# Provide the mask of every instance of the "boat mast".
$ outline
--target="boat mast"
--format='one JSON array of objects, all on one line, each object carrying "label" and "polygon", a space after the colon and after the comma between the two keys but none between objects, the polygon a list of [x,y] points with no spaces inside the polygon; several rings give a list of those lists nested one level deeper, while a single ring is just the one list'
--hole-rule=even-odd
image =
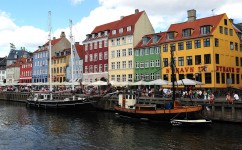
[{"label": "boat mast", "polygon": [[175,99],[176,90],[175,87],[175,82],[174,84],[175,80],[175,63],[174,56],[175,46],[171,46],[171,51],[170,49],[171,53],[171,61],[170,65],[172,73],[172,80],[171,78],[172,82],[172,100],[174,103]]},{"label": "boat mast", "polygon": [[71,48],[71,75],[72,87],[72,91],[74,91],[74,84],[73,77],[74,79],[73,74],[73,69],[74,71],[73,66],[74,63],[73,62],[74,57],[73,59],[73,42],[72,29],[72,20],[70,20],[70,34]]},{"label": "boat mast", "polygon": [[50,92],[50,100],[52,100],[52,66],[51,51],[51,11],[47,12],[49,13],[49,20],[48,18],[49,22],[49,70],[50,78],[49,80],[50,84],[49,82],[50,86],[49,90]]}]

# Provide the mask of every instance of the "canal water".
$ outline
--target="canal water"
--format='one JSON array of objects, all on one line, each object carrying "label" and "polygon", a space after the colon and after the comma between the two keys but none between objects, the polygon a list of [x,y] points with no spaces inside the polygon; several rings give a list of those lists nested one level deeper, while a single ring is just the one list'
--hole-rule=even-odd
[{"label": "canal water", "polygon": [[6,150],[10,149],[17,150],[30,150],[34,149],[39,150],[44,150],[49,149],[54,150],[58,149],[71,150],[83,149],[84,150],[110,150],[155,150],[159,149],[163,150],[221,150],[227,150],[242,149],[242,124],[222,123],[213,123],[212,127],[186,127],[180,128],[176,127],[172,127],[163,123],[146,122],[142,122],[135,120],[125,119],[116,117],[114,113],[106,112],[74,112],[54,111],[36,110],[25,107],[25,104],[13,102],[0,101],[0,150]]}]

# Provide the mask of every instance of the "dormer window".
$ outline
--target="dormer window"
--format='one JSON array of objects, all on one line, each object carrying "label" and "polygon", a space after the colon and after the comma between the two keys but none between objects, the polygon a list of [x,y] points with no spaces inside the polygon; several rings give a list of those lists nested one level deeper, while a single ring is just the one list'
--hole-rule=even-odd
[{"label": "dormer window", "polygon": [[128,32],[131,31],[131,26],[128,26],[127,29]]},{"label": "dormer window", "polygon": [[166,39],[167,37],[167,40],[173,40],[174,38],[174,32],[168,32],[167,35]]},{"label": "dormer window", "polygon": [[95,34],[92,34],[92,38],[95,38]]},{"label": "dormer window", "polygon": [[116,30],[112,30],[112,34],[115,35],[116,34]]},{"label": "dormer window", "polygon": [[106,37],[108,35],[108,31],[105,31],[104,34]]},{"label": "dormer window", "polygon": [[146,36],[145,36],[143,37],[142,38],[142,44],[147,44],[149,40],[150,39]]},{"label": "dormer window", "polygon": [[204,26],[201,26],[200,29],[200,34],[202,35],[211,33],[210,32],[210,26],[208,25]]},{"label": "dormer window", "polygon": [[99,32],[98,35],[99,38],[101,36],[101,32]]},{"label": "dormer window", "polygon": [[119,31],[119,33],[123,33],[123,28],[120,28]]},{"label": "dormer window", "polygon": [[191,30],[192,32],[191,28],[187,29],[184,29],[182,32],[182,37],[190,37],[191,35]]},{"label": "dormer window", "polygon": [[161,37],[157,35],[153,35],[152,38],[152,43],[156,43],[159,39]]}]

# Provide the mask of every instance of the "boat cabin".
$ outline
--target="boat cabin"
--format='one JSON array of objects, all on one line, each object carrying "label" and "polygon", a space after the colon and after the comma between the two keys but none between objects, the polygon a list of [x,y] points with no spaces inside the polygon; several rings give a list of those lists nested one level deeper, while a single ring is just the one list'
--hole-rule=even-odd
[{"label": "boat cabin", "polygon": [[122,109],[123,108],[135,109],[135,104],[137,103],[136,96],[135,94],[127,94],[121,93],[123,94],[119,94],[119,103],[118,101],[119,107],[120,105]]},{"label": "boat cabin", "polygon": [[43,93],[35,93],[34,96],[34,101],[39,101],[46,100],[50,99],[50,94],[46,93],[47,94]]}]

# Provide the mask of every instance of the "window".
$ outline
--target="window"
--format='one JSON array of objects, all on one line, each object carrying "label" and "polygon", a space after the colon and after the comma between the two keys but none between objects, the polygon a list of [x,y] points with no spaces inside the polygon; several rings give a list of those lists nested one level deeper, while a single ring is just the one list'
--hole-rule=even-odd
[{"label": "window", "polygon": [[219,39],[215,38],[215,47],[219,47]]},{"label": "window", "polygon": [[151,60],[150,63],[150,67],[154,67],[154,60]]},{"label": "window", "polygon": [[132,60],[129,60],[128,63],[128,68],[132,68]]},{"label": "window", "polygon": [[106,52],[104,52],[104,60],[107,60],[108,58],[108,53]]},{"label": "window", "polygon": [[127,32],[131,31],[131,26],[128,26],[127,28]]},{"label": "window", "polygon": [[105,40],[104,43],[104,47],[107,47],[108,45],[108,40]]},{"label": "window", "polygon": [[122,81],[125,82],[126,80],[126,74],[123,74],[122,77]]},{"label": "window", "polygon": [[151,73],[150,76],[150,80],[154,80],[155,78],[155,77],[154,73]]},{"label": "window", "polygon": [[145,48],[145,55],[149,55],[149,48]]},{"label": "window", "polygon": [[89,72],[92,73],[93,73],[93,67],[94,66],[90,65]]},{"label": "window", "polygon": [[164,44],[163,47],[163,52],[168,52],[168,44]]},{"label": "window", "polygon": [[155,53],[158,54],[160,54],[160,47],[156,47],[155,49]]},{"label": "window", "polygon": [[94,42],[94,49],[97,49],[97,42]]},{"label": "window", "polygon": [[111,43],[112,44],[110,45],[115,46],[115,42],[112,38]]},{"label": "window", "polygon": [[120,38],[115,39],[117,40],[117,45],[120,45]]},{"label": "window", "polygon": [[117,54],[116,57],[120,57],[120,50],[117,50]]},{"label": "window", "polygon": [[205,73],[205,84],[211,84],[212,83],[211,78],[211,73]]},{"label": "window", "polygon": [[144,62],[140,62],[140,68],[144,68]]},{"label": "window", "polygon": [[99,72],[102,72],[102,64],[99,64]]},{"label": "window", "polygon": [[120,62],[117,62],[117,69],[120,69]]},{"label": "window", "polygon": [[238,51],[238,43],[235,43],[235,50]]},{"label": "window", "polygon": [[99,48],[102,48],[102,41],[99,41]]},{"label": "window", "polygon": [[135,56],[139,56],[139,52],[140,54],[139,50],[135,50]]},{"label": "window", "polygon": [[116,30],[112,30],[112,34],[115,35],[116,34]]},{"label": "window", "polygon": [[228,35],[228,28],[226,27],[224,27],[224,31],[225,35]]},{"label": "window", "polygon": [[195,48],[201,48],[201,40],[195,40],[194,43]]},{"label": "window", "polygon": [[163,58],[164,67],[167,67],[168,65],[168,58]]},{"label": "window", "polygon": [[122,56],[126,56],[126,49],[123,49],[122,52]]},{"label": "window", "polygon": [[202,35],[211,33],[210,32],[210,26],[202,26],[200,29],[200,34]]},{"label": "window", "polygon": [[204,64],[211,64],[211,55],[209,54],[205,54],[204,57]]},{"label": "window", "polygon": [[120,75],[117,75],[117,81],[120,82]]},{"label": "window", "polygon": [[233,36],[233,30],[231,29],[229,29],[229,32],[230,36]]},{"label": "window", "polygon": [[187,65],[193,65],[192,60],[192,56],[188,56],[186,57],[187,61]]},{"label": "window", "polygon": [[227,19],[224,19],[224,25],[227,25]]},{"label": "window", "polygon": [[126,61],[122,61],[122,68],[125,69],[126,69]]},{"label": "window", "polygon": [[123,28],[120,28],[119,31],[119,33],[123,33]]},{"label": "window", "polygon": [[98,72],[97,67],[97,65],[94,65],[94,73]]},{"label": "window", "polygon": [[135,80],[139,80],[139,74],[135,74]]},{"label": "window", "polygon": [[240,58],[240,66],[242,66],[242,58]]},{"label": "window", "polygon": [[154,47],[152,47],[148,50],[150,50],[150,54],[154,54]]},{"label": "window", "polygon": [[94,61],[97,61],[98,59],[98,54],[96,52],[94,55]]},{"label": "window", "polygon": [[132,83],[132,74],[128,74],[128,81],[131,81]]},{"label": "window", "polygon": [[239,58],[237,57],[235,57],[236,66],[239,66]]},{"label": "window", "polygon": [[123,45],[126,44],[126,38],[124,37],[122,37],[122,43]]},{"label": "window", "polygon": [[178,57],[178,66],[184,66],[184,57]]},{"label": "window", "polygon": [[219,26],[219,31],[222,35],[223,33],[223,27],[221,26]]},{"label": "window", "polygon": [[104,64],[104,71],[107,72],[108,72],[108,64]]},{"label": "window", "polygon": [[178,45],[178,50],[184,50],[184,43],[183,42],[179,42]]},{"label": "window", "polygon": [[186,49],[192,49],[192,41],[187,41],[186,44]]},{"label": "window", "polygon": [[102,52],[100,52],[99,55],[99,60],[102,60]]},{"label": "window", "polygon": [[90,44],[90,50],[94,49],[93,48],[93,44],[91,42]]},{"label": "window", "polygon": [[112,62],[111,64],[111,68],[114,69],[115,69],[115,62]]},{"label": "window", "polygon": [[135,68],[139,68],[139,62],[135,62]]},{"label": "window", "polygon": [[216,83],[219,84],[220,84],[220,73],[216,73]]},{"label": "window", "polygon": [[89,55],[90,59],[89,57],[91,63],[93,60],[93,55],[91,54]]},{"label": "window", "polygon": [[234,48],[233,42],[230,42],[230,50],[233,50]]},{"label": "window", "polygon": [[160,67],[160,60],[158,59],[159,60],[155,60],[156,67]]},{"label": "window", "polygon": [[145,61],[145,68],[149,68],[149,61]]},{"label": "window", "polygon": [[215,58],[216,64],[219,64],[219,54],[215,54]]},{"label": "window", "polygon": [[140,49],[140,56],[143,56],[144,54],[144,49]]},{"label": "window", "polygon": [[133,43],[133,37],[132,36],[128,36],[128,43]]},{"label": "window", "polygon": [[128,51],[128,55],[131,56],[132,56],[132,48],[129,48]]},{"label": "window", "polygon": [[115,79],[115,75],[111,75],[111,81],[114,81]]},{"label": "window", "polygon": [[168,36],[166,38],[168,39],[166,40],[170,40],[174,39],[174,32],[168,32],[166,36]]},{"label": "window", "polygon": [[182,37],[190,37],[191,35],[191,29],[184,29],[182,32]]},{"label": "window", "polygon": [[204,47],[209,47],[210,45],[210,38],[206,38],[205,40],[204,38]]}]

